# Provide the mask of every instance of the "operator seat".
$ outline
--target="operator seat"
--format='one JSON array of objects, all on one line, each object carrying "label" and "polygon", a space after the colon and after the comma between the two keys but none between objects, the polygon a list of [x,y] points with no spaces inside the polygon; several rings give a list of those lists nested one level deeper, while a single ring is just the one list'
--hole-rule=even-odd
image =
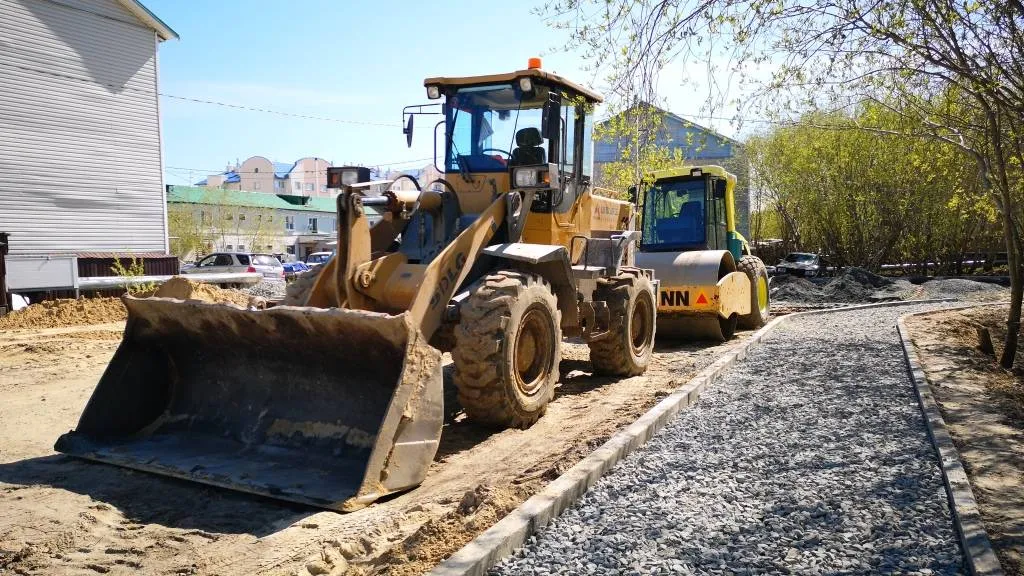
[{"label": "operator seat", "polygon": [[687,243],[699,243],[703,241],[704,227],[704,203],[698,200],[684,203],[681,208],[678,217],[683,238],[681,241]]},{"label": "operator seat", "polygon": [[543,140],[539,129],[531,127],[521,129],[516,132],[516,140],[517,148],[512,151],[510,162],[510,166],[536,165],[546,163],[546,152],[543,146]]},{"label": "operator seat", "polygon": [[671,244],[680,244],[684,245],[699,244],[703,242],[704,226],[704,204],[698,200],[684,203],[681,207],[679,213],[674,217],[659,218],[656,222],[656,234],[659,241]]}]

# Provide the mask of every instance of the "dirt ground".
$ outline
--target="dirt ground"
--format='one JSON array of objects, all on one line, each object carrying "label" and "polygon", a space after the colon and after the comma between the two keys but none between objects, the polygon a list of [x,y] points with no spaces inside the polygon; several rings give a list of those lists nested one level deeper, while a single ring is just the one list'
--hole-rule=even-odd
[{"label": "dirt ground", "polygon": [[1005,332],[1006,306],[991,306],[962,311],[953,311],[913,318],[907,324],[945,421],[962,459],[980,509],[983,521],[1006,575],[1024,575],[1024,379],[1021,372],[1008,372],[999,367],[995,359],[980,352],[975,326],[987,326],[991,331],[998,357]]},{"label": "dirt ground", "polygon": [[422,487],[348,515],[328,512],[57,455],[51,449],[56,438],[74,425],[120,339],[123,322],[42,329],[0,329],[0,574],[396,574],[419,574],[431,568],[594,449],[723,352],[750,336],[743,332],[728,344],[660,344],[647,375],[618,381],[591,376],[586,346],[567,343],[558,393],[545,416],[530,429],[494,433],[467,423],[460,414],[445,424],[440,450]]}]

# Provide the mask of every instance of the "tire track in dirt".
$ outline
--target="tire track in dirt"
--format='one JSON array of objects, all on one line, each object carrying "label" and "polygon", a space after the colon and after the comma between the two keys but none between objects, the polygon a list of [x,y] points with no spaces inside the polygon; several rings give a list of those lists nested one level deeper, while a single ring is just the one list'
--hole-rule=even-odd
[{"label": "tire track in dirt", "polygon": [[[46,347],[21,351],[13,363],[0,356],[0,572],[43,574],[64,571],[101,574],[302,574],[338,572],[347,567],[347,574],[413,574],[425,571],[500,518],[692,375],[741,340],[722,345],[690,344],[673,347],[660,345],[646,375],[618,381],[591,376],[586,345],[565,343],[559,390],[546,415],[529,430],[490,431],[468,423],[460,413],[445,423],[441,448],[422,487],[350,514],[338,514],[55,455],[50,447],[58,435],[73,427],[116,345],[107,326],[100,330],[84,326],[73,336],[50,330],[12,334],[20,344],[59,343],[63,354]],[[81,351],[66,343],[82,344]]]}]

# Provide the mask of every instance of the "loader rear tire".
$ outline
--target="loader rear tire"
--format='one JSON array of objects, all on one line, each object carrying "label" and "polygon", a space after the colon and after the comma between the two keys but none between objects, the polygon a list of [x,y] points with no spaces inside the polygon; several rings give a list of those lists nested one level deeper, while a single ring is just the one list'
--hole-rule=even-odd
[{"label": "loader rear tire", "polygon": [[589,343],[591,364],[594,374],[613,376],[633,376],[641,374],[646,370],[652,355],[656,326],[655,303],[652,283],[648,278],[629,275],[622,275],[602,281],[594,295],[594,299],[606,301],[610,314],[610,335]]},{"label": "loader rear tire", "polygon": [[745,273],[750,281],[751,285],[751,314],[738,316],[738,326],[745,329],[754,329],[762,327],[770,318],[770,301],[768,287],[768,277],[766,268],[760,258],[750,255],[741,256],[736,269]]},{"label": "loader rear tire", "polygon": [[561,318],[556,299],[546,281],[539,276],[513,271],[500,271],[488,275],[473,288],[469,297],[460,308],[460,319],[455,331],[455,347],[451,353],[455,367],[454,378],[459,400],[471,421],[493,427],[527,428],[542,416],[553,397],[558,376],[561,348]]}]

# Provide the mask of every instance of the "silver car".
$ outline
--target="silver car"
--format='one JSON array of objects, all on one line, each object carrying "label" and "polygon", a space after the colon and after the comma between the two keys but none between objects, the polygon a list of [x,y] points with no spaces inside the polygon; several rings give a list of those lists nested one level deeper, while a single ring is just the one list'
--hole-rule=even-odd
[{"label": "silver car", "polygon": [[271,254],[255,254],[219,252],[210,254],[200,260],[194,265],[182,266],[181,274],[200,273],[232,273],[259,272],[265,279],[276,280],[284,280],[284,269],[280,261]]}]

